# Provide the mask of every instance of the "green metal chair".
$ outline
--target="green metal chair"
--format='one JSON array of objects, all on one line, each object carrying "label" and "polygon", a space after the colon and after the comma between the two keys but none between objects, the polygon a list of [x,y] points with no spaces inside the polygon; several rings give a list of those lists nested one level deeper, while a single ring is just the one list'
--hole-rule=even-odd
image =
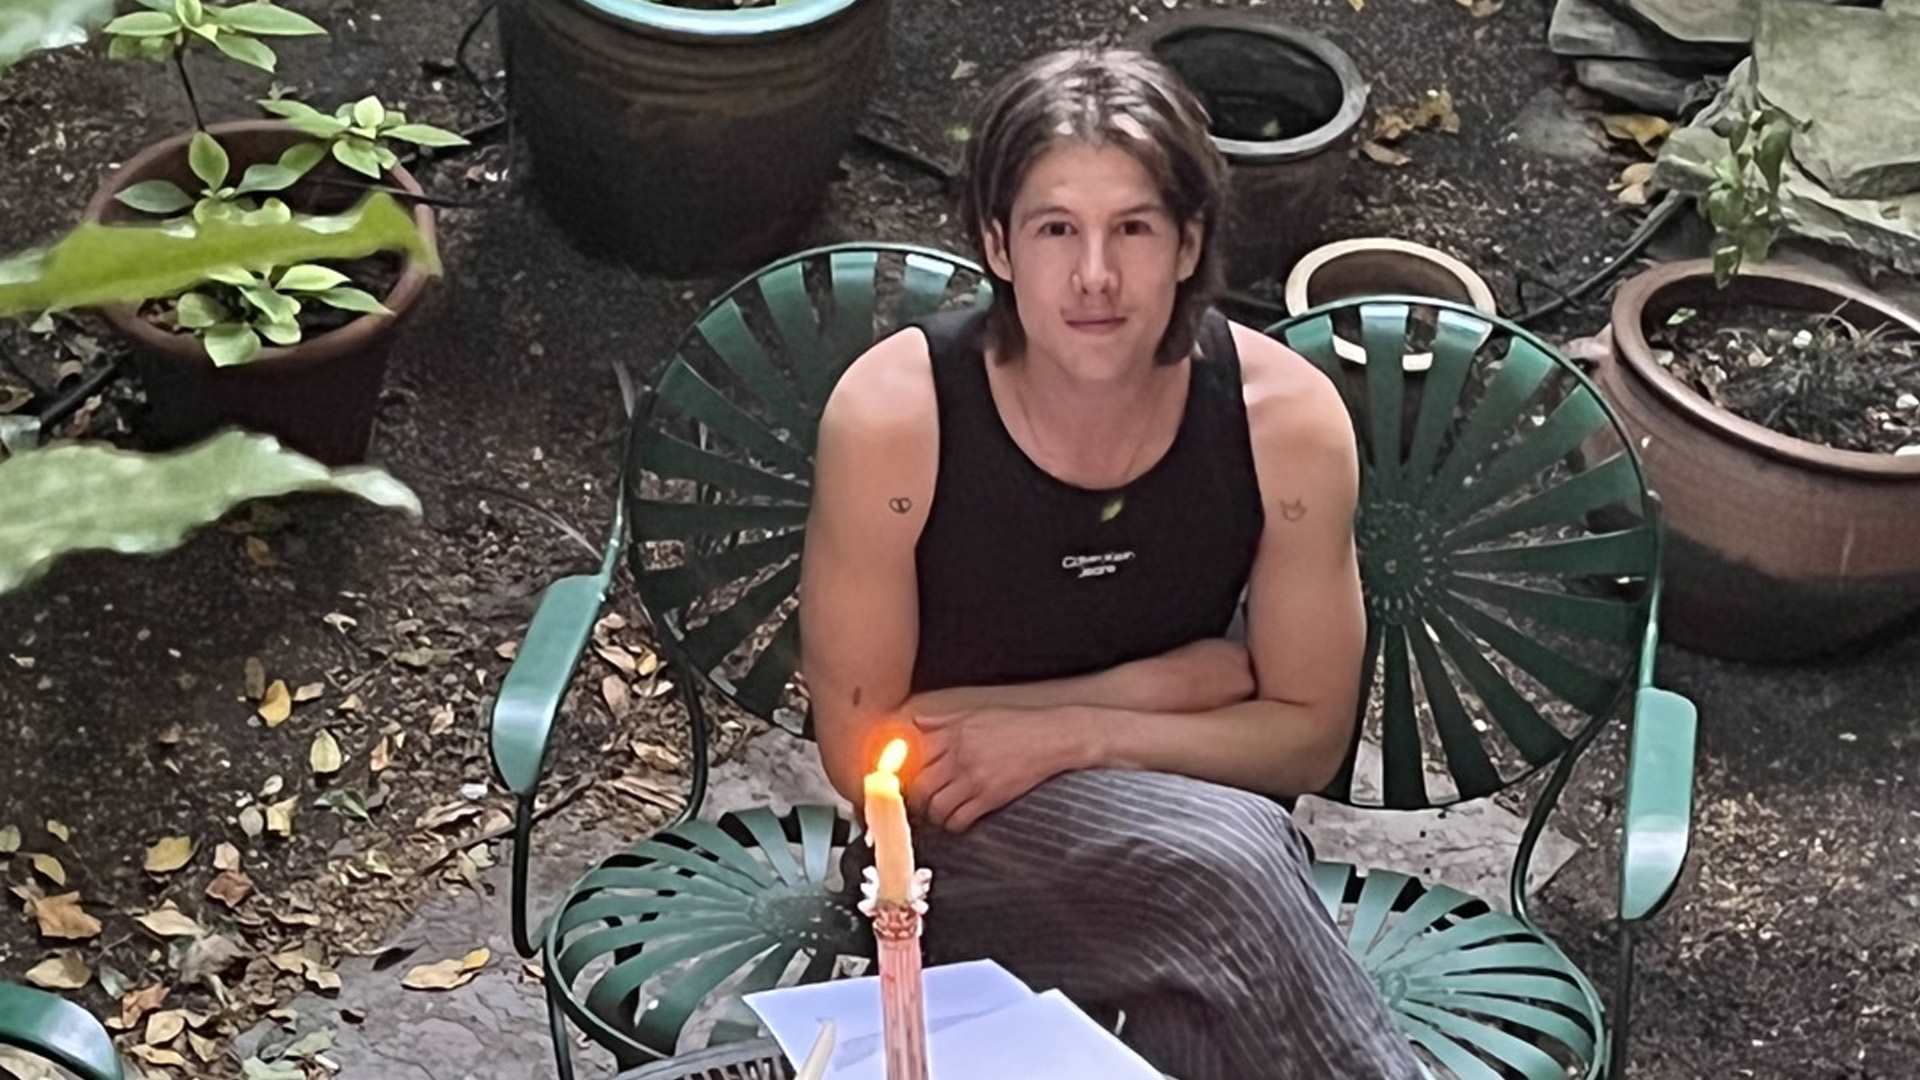
[{"label": "green metal chair", "polygon": [[[1448,887],[1342,864],[1316,864],[1320,895],[1435,1073],[1473,1079],[1619,1076],[1624,1068],[1634,928],[1664,905],[1687,853],[1695,716],[1688,701],[1652,686],[1661,539],[1657,505],[1619,421],[1579,370],[1519,327],[1445,302],[1397,298],[1337,304],[1270,328],[1340,385],[1362,446],[1363,490],[1357,529],[1369,615],[1361,732],[1381,748],[1376,769],[1360,769],[1359,738],[1327,797],[1357,805],[1408,810],[1485,798],[1546,772],[1513,867],[1506,913]],[[764,809],[693,821],[706,784],[706,694],[795,728],[806,711],[790,684],[798,658],[796,592],[815,418],[844,365],[895,324],[945,304],[985,302],[979,268],[939,252],[875,244],[818,250],[784,260],[731,288],[690,330],[631,429],[623,477],[626,550],[644,610],[677,673],[694,741],[692,794],[684,820],[606,860],[575,884],[539,936],[563,1078],[568,1019],[629,1066],[673,1053],[683,1024],[703,999],[833,975],[839,957],[871,955],[866,929],[831,875],[853,828],[827,807],[800,807],[782,818]],[[1528,916],[1523,884],[1537,840],[1575,762],[1610,718],[1632,717],[1620,910],[1621,966],[1610,1019],[1592,984]],[[599,573],[557,583],[542,603],[495,710],[494,757],[523,804],[515,851],[515,939],[524,953],[535,948],[524,906],[527,826],[552,718],[612,577],[618,535]],[[1333,352],[1335,334],[1364,343],[1369,363],[1350,366]],[[1431,352],[1430,370],[1403,372],[1402,356]]]},{"label": "green metal chair", "polygon": [[105,1029],[89,1011],[57,995],[19,985],[0,982],[0,1044],[31,1052],[69,1071],[81,1080],[124,1080],[123,1066]]}]

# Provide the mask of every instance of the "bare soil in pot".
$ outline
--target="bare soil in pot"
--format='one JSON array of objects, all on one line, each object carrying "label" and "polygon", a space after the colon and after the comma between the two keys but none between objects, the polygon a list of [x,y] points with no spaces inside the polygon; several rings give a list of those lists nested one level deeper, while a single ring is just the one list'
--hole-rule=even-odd
[{"label": "bare soil in pot", "polygon": [[1679,308],[1648,335],[1657,362],[1714,405],[1783,435],[1838,450],[1890,454],[1920,441],[1920,339],[1890,326],[1862,327],[1837,314],[1777,308],[1739,298],[1717,297],[1698,308]]}]

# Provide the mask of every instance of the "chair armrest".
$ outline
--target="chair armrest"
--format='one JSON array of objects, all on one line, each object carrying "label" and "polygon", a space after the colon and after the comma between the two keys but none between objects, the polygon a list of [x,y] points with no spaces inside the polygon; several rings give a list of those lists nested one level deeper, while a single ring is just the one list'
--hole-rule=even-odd
[{"label": "chair armrest", "polygon": [[506,786],[519,796],[530,796],[538,786],[556,714],[589,640],[611,576],[606,572],[572,576],[555,581],[543,594],[526,635],[504,680],[492,713],[491,750],[494,764]]},{"label": "chair armrest", "polygon": [[124,1080],[122,1064],[105,1029],[89,1011],[56,995],[20,985],[0,983],[0,1044],[33,1052],[59,1065],[84,1080]]},{"label": "chair armrest", "polygon": [[1678,880],[1689,846],[1698,711],[1692,702],[1678,694],[1653,687],[1642,687],[1636,694],[1626,784],[1620,911],[1623,922],[1649,918],[1663,906]]}]

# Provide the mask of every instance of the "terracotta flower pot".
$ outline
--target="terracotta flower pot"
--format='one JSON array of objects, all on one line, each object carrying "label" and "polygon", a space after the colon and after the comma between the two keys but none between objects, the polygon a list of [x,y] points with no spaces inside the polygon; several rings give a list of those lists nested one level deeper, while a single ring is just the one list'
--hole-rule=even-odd
[{"label": "terracotta flower pot", "polygon": [[[1313,249],[1295,264],[1285,280],[1284,299],[1289,314],[1296,316],[1316,307],[1343,299],[1384,295],[1406,295],[1445,299],[1468,304],[1485,313],[1497,314],[1493,291],[1480,276],[1459,259],[1429,246],[1389,237],[1366,237],[1340,241]],[[1336,335],[1334,342],[1335,352],[1350,363],[1365,365],[1365,353],[1361,343]],[[1426,371],[1432,365],[1431,353],[1416,352],[1405,355],[1402,368],[1410,372]]]},{"label": "terracotta flower pot", "polygon": [[[1712,405],[1656,363],[1645,334],[1680,306],[1700,307],[1717,294],[1708,260],[1658,265],[1623,284],[1612,304],[1613,355],[1600,361],[1596,379],[1638,441],[1647,472],[1664,505],[1667,528],[1663,622],[1667,637],[1699,652],[1746,660],[1786,660],[1834,652],[1920,609],[1920,458],[1834,450],[1779,434]],[[1762,264],[1748,267],[1726,289],[1735,299],[1812,312],[1834,311],[1863,330],[1889,324],[1920,335],[1920,320],[1873,292],[1806,270]]]},{"label": "terracotta flower pot", "polygon": [[[1238,286],[1283,273],[1316,238],[1322,222],[1330,216],[1349,162],[1349,149],[1366,107],[1368,88],[1351,58],[1326,38],[1258,15],[1227,12],[1192,12],[1156,20],[1131,34],[1129,45],[1154,55],[1178,72],[1203,100],[1213,119],[1213,141],[1231,166],[1231,190],[1226,224],[1221,234],[1229,284]],[[1279,120],[1269,129],[1261,117]]]},{"label": "terracotta flower pot", "polygon": [[582,249],[665,273],[688,274],[757,265],[790,248],[814,215],[867,103],[886,52],[891,0],[794,0],[777,6],[736,10],[701,10],[641,0],[502,0],[499,23],[512,109],[531,150],[533,180],[548,211]]},{"label": "terracotta flower pot", "polygon": [[[409,258],[395,284],[381,300],[394,315],[366,315],[287,347],[266,346],[246,364],[216,368],[197,337],[153,325],[128,306],[102,308],[102,315],[134,344],[133,367],[147,395],[147,409],[136,428],[148,448],[162,449],[195,441],[218,427],[232,423],[274,435],[286,445],[330,465],[364,461],[391,347],[404,320],[420,301],[429,279],[425,268]],[[132,184],[155,179],[169,180],[194,193],[202,187],[187,163],[191,131],[146,148],[106,179],[85,209],[84,219],[111,224],[156,220],[113,199]],[[275,160],[283,150],[309,137],[278,120],[258,120],[209,125],[208,129],[228,152],[235,177],[249,164]],[[346,209],[365,194],[351,189],[299,184],[279,195],[298,210],[316,211]],[[410,174],[397,167],[386,174],[385,184],[419,194],[421,188]],[[416,227],[431,244],[435,220],[429,207],[417,204],[413,212]],[[355,177],[327,159],[310,176]]]}]

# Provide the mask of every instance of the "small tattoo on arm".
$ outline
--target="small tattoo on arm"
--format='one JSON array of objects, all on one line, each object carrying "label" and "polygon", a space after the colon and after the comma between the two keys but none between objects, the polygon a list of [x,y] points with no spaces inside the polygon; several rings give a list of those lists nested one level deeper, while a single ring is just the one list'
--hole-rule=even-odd
[{"label": "small tattoo on arm", "polygon": [[903,497],[897,497],[889,500],[889,507],[897,514],[905,514],[911,511],[913,504],[911,499]]},{"label": "small tattoo on arm", "polygon": [[1305,517],[1306,509],[1303,500],[1294,500],[1289,502],[1283,501],[1280,506],[1281,515],[1287,522],[1296,522]]},{"label": "small tattoo on arm", "polygon": [[852,696],[852,705],[857,708],[862,704],[863,692],[862,688],[856,686],[853,691]]}]

